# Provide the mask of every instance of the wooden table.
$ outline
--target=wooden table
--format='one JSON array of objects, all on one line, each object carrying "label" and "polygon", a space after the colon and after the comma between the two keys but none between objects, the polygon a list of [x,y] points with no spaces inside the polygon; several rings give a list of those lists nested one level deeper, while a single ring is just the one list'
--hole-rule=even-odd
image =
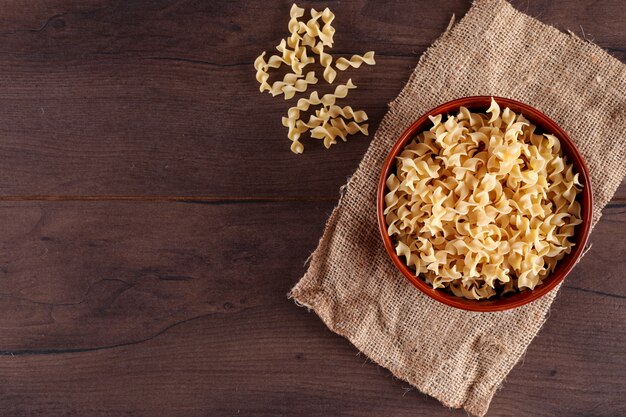
[{"label": "wooden table", "polygon": [[[465,412],[448,410],[366,359],[344,339],[328,331],[315,315],[295,306],[285,295],[305,271],[303,264],[316,245],[341,186],[357,166],[370,140],[359,136],[328,151],[309,142],[304,156],[292,155],[280,119],[289,104],[258,93],[252,62],[262,49],[270,50],[285,34],[290,2],[148,1],[9,1],[2,5],[0,31],[0,416],[143,416],[282,415],[463,416]],[[614,416],[626,414],[626,280],[626,182],[606,209],[591,239],[593,247],[566,282],[551,311],[549,321],[496,396],[489,415]],[[369,112],[373,131],[424,51],[444,30],[453,13],[460,18],[470,6],[470,1],[378,2],[347,0],[327,3],[337,15],[335,55],[376,50],[378,64],[354,72],[363,88],[354,92],[350,103]],[[626,14],[621,1],[518,1],[514,5],[548,23],[587,37],[626,62]],[[326,3],[311,2],[301,5],[323,7]]]}]

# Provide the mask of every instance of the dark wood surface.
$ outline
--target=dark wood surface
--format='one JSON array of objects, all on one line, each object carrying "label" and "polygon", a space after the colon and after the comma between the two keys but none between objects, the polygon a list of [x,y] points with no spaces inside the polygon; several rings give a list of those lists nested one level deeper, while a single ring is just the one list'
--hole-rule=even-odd
[{"label": "dark wood surface", "polygon": [[[291,155],[280,119],[288,104],[258,93],[252,62],[262,49],[270,50],[284,35],[290,2],[43,0],[4,2],[0,19],[0,404],[1,416],[175,416],[256,415],[463,416],[465,412],[447,409],[361,356],[345,339],[331,333],[315,315],[295,306],[285,295],[305,271],[304,262],[317,243],[342,184],[357,166],[370,140],[360,136],[329,151],[309,142],[304,156]],[[609,204],[591,238],[592,248],[564,284],[547,323],[493,401],[489,416],[626,416],[626,242],[626,181]],[[351,104],[368,111],[374,129],[423,52],[445,28],[453,12],[461,17],[471,5],[465,0],[432,2],[346,0],[339,2],[306,2],[303,6],[331,7],[337,16],[336,55],[376,50],[378,64],[352,73],[362,87],[352,95]],[[514,6],[560,28],[584,35],[626,62],[626,14],[621,1],[519,1]]]}]

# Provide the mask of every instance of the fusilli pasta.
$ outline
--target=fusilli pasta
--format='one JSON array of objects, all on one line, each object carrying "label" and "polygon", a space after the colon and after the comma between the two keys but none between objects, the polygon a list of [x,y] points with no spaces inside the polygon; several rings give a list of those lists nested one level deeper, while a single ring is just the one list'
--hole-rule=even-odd
[{"label": "fusilli pasta", "polygon": [[473,113],[461,106],[458,114],[444,119],[442,115],[431,116],[433,127],[417,135],[396,158],[396,171],[387,178],[384,213],[390,235],[396,246],[396,253],[419,275],[435,288],[447,289],[459,297],[481,299],[508,292],[535,288],[555,267],[558,261],[569,252],[574,244],[570,239],[581,220],[581,207],[575,196],[582,188],[573,166],[561,152],[559,140],[551,134],[536,132],[536,127],[523,116],[506,108],[502,111],[493,98],[487,114]]},{"label": "fusilli pasta", "polygon": [[[295,94],[305,92],[309,85],[319,82],[312,70],[303,77],[303,69],[316,60],[307,54],[307,48],[319,56],[319,61],[323,69],[323,78],[332,85],[338,73],[333,66],[333,58],[324,48],[331,48],[334,42],[335,29],[332,25],[335,15],[327,8],[322,11],[311,9],[311,18],[306,22],[299,20],[305,15],[305,10],[293,4],[290,10],[290,19],[288,23],[289,37],[282,40],[276,48],[281,55],[272,55],[265,61],[266,51],[254,60],[256,78],[260,85],[259,90],[263,92],[268,91],[272,96],[283,95],[286,100],[293,98]],[[295,106],[290,108],[286,117],[282,117],[282,124],[288,128],[288,138],[292,141],[291,150],[295,153],[303,153],[304,147],[299,140],[304,132],[311,131],[311,138],[323,139],[326,148],[337,142],[335,138],[340,137],[345,141],[347,136],[359,132],[368,135],[368,124],[359,124],[368,119],[364,111],[355,111],[349,106],[341,107],[335,105],[336,100],[346,97],[350,89],[356,88],[350,79],[346,84],[338,85],[333,93],[321,96],[316,92],[311,93],[308,99],[301,98]],[[343,71],[351,66],[357,69],[363,63],[375,65],[374,52],[368,52],[362,56],[354,55],[350,59],[340,58],[337,62],[337,68]],[[290,66],[292,71],[279,80],[270,84],[268,70],[280,67],[284,64]],[[312,114],[307,122],[300,120],[301,112],[308,111],[311,106],[322,106]]]}]

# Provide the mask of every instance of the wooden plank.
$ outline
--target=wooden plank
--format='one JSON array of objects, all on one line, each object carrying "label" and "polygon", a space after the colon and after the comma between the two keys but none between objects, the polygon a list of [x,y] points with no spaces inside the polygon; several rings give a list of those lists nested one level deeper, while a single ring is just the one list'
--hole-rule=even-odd
[{"label": "wooden plank", "polygon": [[[619,294],[609,291],[605,294],[574,289],[567,283],[551,308],[549,320],[531,345],[523,359],[509,375],[500,391],[496,394],[490,413],[497,416],[504,415],[581,416],[617,416],[626,414],[626,402],[623,395],[626,390],[626,383],[623,377],[626,367],[623,351],[625,340],[622,323],[625,318],[626,294],[623,287],[618,287]],[[603,279],[603,273],[588,276],[588,281],[599,281]],[[572,281],[581,277],[579,272],[568,278]]]},{"label": "wooden plank", "polygon": [[[361,137],[327,154],[320,145],[308,147],[306,159],[292,155],[280,119],[290,104],[259,93],[251,63],[261,49],[273,47],[280,39],[289,14],[284,8],[263,7],[232,3],[204,4],[199,2],[171,5],[148,3],[129,5],[99,1],[87,6],[78,3],[68,10],[56,7],[48,24],[44,4],[37,3],[30,22],[21,21],[17,27],[45,27],[37,32],[16,29],[13,21],[5,22],[5,35],[0,37],[6,52],[0,58],[0,73],[7,74],[6,87],[0,94],[0,111],[6,119],[0,131],[6,139],[0,149],[3,154],[1,193],[7,195],[129,195],[289,196],[312,195],[336,196],[337,189],[355,169],[369,141]],[[374,127],[385,111],[386,105],[399,91],[426,44],[421,43],[416,51],[397,57],[379,48],[378,67],[340,74],[346,80],[351,74],[361,88],[352,95],[350,103],[369,111]],[[337,36],[338,52],[357,53],[363,46],[346,27],[345,37]],[[430,31],[434,39],[447,22],[444,13],[434,12],[440,19],[431,19],[420,31]],[[259,31],[257,18],[269,23]],[[343,10],[355,10],[346,5]]]},{"label": "wooden plank", "polygon": [[[161,195],[179,196],[278,197],[320,196],[335,198],[337,190],[357,166],[370,140],[360,136],[327,152],[318,143],[308,146],[304,157],[291,155],[280,118],[290,104],[258,93],[251,62],[262,49],[270,50],[285,33],[288,5],[252,4],[241,2],[178,2],[158,1],[118,2],[101,0],[10,3],[0,19],[0,115],[0,154],[0,194],[4,196],[52,195],[56,196]],[[449,0],[435,8],[407,0],[388,4],[356,1],[328,2],[337,15],[336,54],[350,54],[372,49],[378,53],[378,65],[341,74],[344,80],[351,76],[360,88],[351,95],[349,103],[369,112],[373,131],[386,110],[386,104],[395,97],[422,53],[444,30],[453,12],[460,18],[470,5],[467,1]],[[593,28],[594,39],[624,61],[626,35],[622,29],[621,4],[606,3],[601,7],[590,7],[588,2],[516,2],[517,7],[565,29]],[[320,6],[312,1],[304,6]]]},{"label": "wooden plank", "polygon": [[622,201],[626,200],[626,178],[625,178],[620,185],[615,194],[613,198],[614,201]]},{"label": "wooden plank", "polygon": [[[22,416],[39,413],[101,416],[134,415],[198,416],[203,415],[392,415],[443,416],[452,413],[366,360],[343,338],[331,334],[317,317],[296,306],[284,296],[304,271],[303,263],[318,240],[334,201],[230,204],[95,202],[21,202],[0,204],[2,282],[0,304],[0,375],[4,386],[0,402],[0,414]],[[624,413],[626,405],[617,393],[625,391],[626,362],[622,354],[626,336],[621,329],[626,316],[626,288],[621,275],[626,257],[626,215],[622,203],[612,203],[591,237],[593,246],[568,279],[556,301],[549,320],[522,363],[512,373],[494,401],[493,415],[616,416]]]},{"label": "wooden plank", "polygon": [[212,204],[112,202],[33,202],[0,204],[0,221],[2,225],[0,261],[2,279],[0,283],[0,351],[84,349],[127,343],[151,336],[176,322],[204,314],[232,312],[256,305],[283,300],[292,283],[304,272],[304,262],[315,247],[326,219],[335,203],[331,201],[278,203]]},{"label": "wooden plank", "polygon": [[[143,0],[130,3],[107,0],[70,1],[66,0],[35,0],[27,3],[12,1],[0,19],[0,34],[3,38],[3,51],[10,54],[29,55],[43,59],[57,58],[61,60],[86,57],[94,53],[128,56],[157,53],[167,56],[193,57],[222,65],[250,63],[260,50],[273,48],[286,33],[291,3],[253,4],[241,0],[224,3],[155,1]],[[337,28],[333,52],[343,54],[358,52],[365,46],[397,56],[417,55],[415,47],[426,48],[442,33],[454,13],[459,20],[471,6],[465,0],[447,0],[434,8],[423,2],[400,0],[385,4],[360,0],[336,0],[322,3],[312,1],[298,3],[301,7],[330,7],[336,16],[333,26]],[[621,4],[610,1],[593,2],[577,0],[566,0],[556,3],[543,0],[512,0],[512,4],[518,9],[564,31],[570,30],[595,42],[619,55],[624,53],[626,38],[623,25]]]},{"label": "wooden plank", "polygon": [[[355,136],[349,143],[341,143],[328,153],[318,141],[308,143],[306,155],[298,156],[291,153],[281,118],[291,104],[258,93],[253,71],[248,65],[233,67],[226,71],[208,66],[175,61],[99,58],[93,61],[67,66],[63,63],[33,63],[11,73],[9,67],[19,64],[15,61],[0,61],[0,73],[10,73],[9,87],[0,93],[0,111],[3,115],[0,170],[0,193],[5,196],[44,195],[109,195],[244,196],[273,197],[316,196],[336,197],[339,188],[354,171],[369,143],[369,138]],[[355,82],[362,87],[353,93],[350,104],[367,111],[374,121],[371,129],[386,111],[386,103],[396,95],[408,76],[416,58],[381,57],[375,71],[372,67],[360,70]],[[377,71],[386,71],[390,75],[378,81]]]},{"label": "wooden plank", "polygon": [[[321,416],[325,415],[464,416],[461,410],[451,411],[392,377],[387,371],[366,360],[344,339],[330,333],[313,314],[308,314],[285,302],[279,304],[247,308],[241,311],[201,317],[173,327],[162,335],[137,345],[84,353],[7,356],[0,357],[0,373],[9,377],[0,401],[0,411],[17,417],[41,413],[106,416],[129,415],[196,416],[217,415],[251,415],[260,416],[293,415]],[[604,309],[597,307],[602,298],[588,293],[568,293],[569,307],[561,306],[565,293],[557,303],[551,320],[534,344],[523,363],[512,372],[502,390],[498,392],[491,411],[493,415],[608,416],[624,415],[625,407],[618,394],[625,389],[623,377],[624,363],[620,359],[624,340],[606,332],[604,328],[620,329],[625,318],[623,306],[612,300],[603,301],[618,314],[606,316]]]},{"label": "wooden plank", "polygon": [[[304,272],[303,263],[317,243],[327,216],[336,202],[330,201],[230,204],[95,202],[21,202],[0,204],[0,222],[3,226],[0,256],[0,324],[2,328],[0,351],[84,349],[127,343],[146,337],[173,323],[196,315],[223,311],[284,296],[293,281]],[[624,220],[623,204],[610,204],[597,230],[592,235],[590,251],[567,282],[567,286],[577,290],[618,296],[626,292],[621,275],[626,247],[622,233],[608,233],[619,229]],[[585,277],[598,275],[596,271],[604,271],[601,283]],[[75,330],[84,320],[88,325],[78,335]],[[289,276],[291,281],[275,278]]]}]

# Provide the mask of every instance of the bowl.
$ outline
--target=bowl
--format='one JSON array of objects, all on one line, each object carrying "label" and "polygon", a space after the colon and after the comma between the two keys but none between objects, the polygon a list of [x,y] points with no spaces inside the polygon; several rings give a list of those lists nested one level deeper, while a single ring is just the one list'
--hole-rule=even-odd
[{"label": "bowl", "polygon": [[457,99],[438,106],[417,119],[398,139],[384,162],[377,190],[377,214],[379,229],[386,251],[397,268],[415,287],[426,295],[449,306],[465,310],[484,312],[501,311],[518,307],[531,302],[543,296],[559,285],[570,272],[581,257],[589,235],[592,217],[592,196],[589,172],[581,155],[573,142],[562,128],[538,110],[524,103],[501,97],[493,97],[502,109],[506,107],[517,113],[521,113],[542,132],[552,134],[558,138],[563,152],[579,174],[579,179],[584,189],[578,194],[577,199],[581,205],[582,223],[576,227],[574,238],[575,245],[572,251],[559,261],[554,271],[543,279],[543,283],[532,290],[527,289],[514,294],[483,300],[472,300],[459,297],[440,289],[435,289],[415,274],[395,252],[395,247],[387,231],[387,226],[384,215],[384,196],[386,192],[386,179],[395,169],[395,158],[415,135],[433,126],[428,116],[442,114],[456,114],[462,105],[474,112],[485,112],[490,106],[491,96],[474,96]]}]

